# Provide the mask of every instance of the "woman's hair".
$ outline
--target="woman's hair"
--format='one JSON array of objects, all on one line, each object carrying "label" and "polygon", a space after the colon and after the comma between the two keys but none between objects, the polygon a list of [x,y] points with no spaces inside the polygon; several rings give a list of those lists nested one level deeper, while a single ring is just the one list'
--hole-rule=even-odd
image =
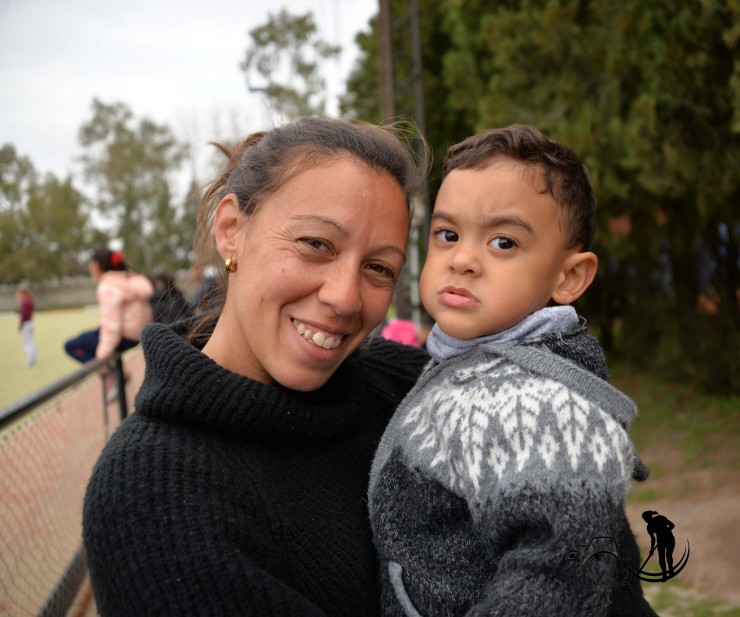
[{"label": "woman's hair", "polygon": [[548,138],[535,128],[527,125],[512,125],[505,128],[494,128],[472,136],[449,148],[443,163],[443,179],[454,169],[484,169],[495,160],[507,159],[521,164],[542,177],[545,182],[545,192],[550,193],[563,211],[562,220],[569,248],[580,245],[583,251],[589,250],[595,222],[595,198],[587,170],[575,153],[562,144]]},{"label": "woman's hair", "polygon": [[128,269],[123,252],[119,251],[112,251],[108,248],[103,246],[99,246],[94,248],[91,254],[90,261],[93,261],[97,263],[103,272],[112,271],[126,271]]},{"label": "woman's hair", "polygon": [[[402,134],[413,127],[412,123],[379,126],[333,119],[312,117],[299,120],[271,130],[252,134],[236,145],[213,144],[227,157],[227,162],[218,176],[207,186],[199,206],[198,229],[195,245],[196,263],[202,266],[210,264],[216,252],[213,237],[213,225],[217,206],[226,195],[233,194],[237,196],[241,212],[247,217],[252,215],[263,202],[299,173],[328,161],[353,159],[376,171],[389,174],[396,180],[406,199],[410,222],[412,199],[421,193],[424,172],[428,164],[428,151],[422,136],[417,134],[424,147],[424,155],[420,161],[416,162]],[[220,301],[201,322],[196,323],[191,330],[191,340],[197,344],[205,336],[206,322],[212,326],[222,307]]]}]

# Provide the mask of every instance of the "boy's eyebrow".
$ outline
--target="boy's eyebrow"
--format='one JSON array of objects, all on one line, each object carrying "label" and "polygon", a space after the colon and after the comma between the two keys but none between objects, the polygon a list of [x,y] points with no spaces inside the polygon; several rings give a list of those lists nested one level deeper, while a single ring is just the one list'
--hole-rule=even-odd
[{"label": "boy's eyebrow", "polygon": [[[512,216],[485,216],[483,219],[483,226],[487,227],[510,226],[518,227],[530,233],[534,232],[532,226],[526,221],[518,217]],[[455,216],[442,211],[438,211],[434,210],[430,220],[441,219],[454,223],[455,221]]]}]

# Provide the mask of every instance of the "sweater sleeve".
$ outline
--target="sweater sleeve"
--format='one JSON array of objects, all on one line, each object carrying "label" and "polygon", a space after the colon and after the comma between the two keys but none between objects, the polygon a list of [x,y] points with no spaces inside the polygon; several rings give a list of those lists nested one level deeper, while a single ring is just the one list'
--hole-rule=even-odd
[{"label": "sweater sleeve", "polygon": [[484,616],[533,617],[547,614],[598,617],[612,614],[610,598],[614,585],[625,585],[627,573],[620,552],[624,555],[624,547],[618,547],[624,525],[619,498],[615,496],[616,489],[596,479],[580,476],[549,483],[516,482],[501,491],[479,525],[488,545],[497,553],[497,569],[484,586],[480,599],[466,615],[470,617]]},{"label": "sweater sleeve", "polygon": [[274,544],[274,538],[259,537],[249,519],[259,515],[261,496],[249,494],[249,487],[235,487],[227,469],[208,463],[189,439],[173,440],[180,445],[172,450],[173,429],[133,414],[111,438],[94,470],[86,492],[83,513],[83,536],[92,584],[99,613],[105,617],[150,616],[288,616],[325,617],[324,612],[298,591],[269,573],[270,559],[286,559],[285,555],[268,556],[265,563],[258,563],[253,555],[265,555],[265,547]]},{"label": "sweater sleeve", "polygon": [[[468,612],[469,616],[533,617],[545,614],[563,614],[593,617],[609,615],[611,589],[626,582],[625,546],[619,547],[624,524],[623,503],[629,484],[632,447],[623,428],[598,406],[558,382],[544,378],[526,380],[513,387],[497,389],[484,408],[498,410],[486,428],[479,427],[486,443],[479,466],[461,464],[460,486],[464,486],[472,518],[498,566],[486,583],[479,602]],[[468,462],[475,461],[475,445],[469,443]]]}]

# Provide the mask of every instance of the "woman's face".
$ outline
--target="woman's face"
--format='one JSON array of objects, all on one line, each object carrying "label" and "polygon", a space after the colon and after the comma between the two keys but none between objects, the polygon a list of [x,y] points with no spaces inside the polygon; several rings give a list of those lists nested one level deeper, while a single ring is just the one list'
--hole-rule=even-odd
[{"label": "woman's face", "polygon": [[97,279],[104,273],[98,262],[94,260],[90,260],[88,264],[88,269],[90,274],[92,278]]},{"label": "woman's face", "polygon": [[392,297],[394,284],[403,267],[409,224],[405,197],[397,182],[387,173],[377,172],[352,159],[332,161],[300,172],[260,205],[254,215],[245,221],[239,214],[235,196],[227,196],[218,207],[215,225],[216,241],[222,258],[236,258],[238,271],[230,275],[226,301],[217,327],[204,352],[227,369],[265,383],[278,383],[293,390],[310,391],[322,386],[346,358],[384,317]]}]

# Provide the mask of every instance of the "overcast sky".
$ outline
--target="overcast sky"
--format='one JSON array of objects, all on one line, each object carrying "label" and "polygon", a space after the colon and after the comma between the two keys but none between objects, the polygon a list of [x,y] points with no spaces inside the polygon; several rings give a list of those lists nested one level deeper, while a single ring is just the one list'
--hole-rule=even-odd
[{"label": "overcast sky", "polygon": [[29,157],[39,172],[51,171],[61,177],[79,172],[77,130],[91,115],[91,102],[95,96],[105,103],[122,102],[129,106],[137,118],[144,116],[169,125],[180,139],[205,147],[207,141],[230,136],[235,123],[244,135],[273,123],[260,95],[248,93],[239,66],[249,41],[247,31],[265,22],[269,13],[285,8],[294,14],[312,11],[323,39],[343,47],[342,59],[330,63],[330,114],[336,111],[336,97],[356,57],[354,36],[378,10],[376,0],[105,0],[0,0],[0,145],[12,142],[19,154]]}]

